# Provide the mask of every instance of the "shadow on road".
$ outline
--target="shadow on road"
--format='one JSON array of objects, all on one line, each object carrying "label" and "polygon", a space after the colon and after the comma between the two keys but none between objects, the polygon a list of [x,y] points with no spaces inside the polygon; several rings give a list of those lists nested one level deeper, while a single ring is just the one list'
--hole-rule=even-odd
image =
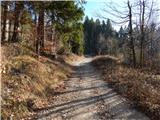
[{"label": "shadow on road", "polygon": [[[107,83],[103,81],[99,72],[100,71],[96,71],[90,63],[91,59],[90,58],[86,61],[81,62],[83,63],[78,63],[77,66],[74,66],[75,70],[75,72],[71,75],[70,79],[66,81],[65,86],[66,84],[66,89],[63,91],[56,94],[62,101],[56,104],[56,103],[47,107],[37,109],[36,112],[39,114],[34,118],[37,119],[42,119],[47,117],[54,118],[59,117],[59,116],[64,119],[72,119],[75,117],[80,116],[79,119],[83,115],[91,113],[93,113],[94,109],[96,109],[96,111],[93,116],[98,116],[97,120],[102,119],[104,120],[109,119],[115,119],[113,118],[120,119],[134,119],[141,118],[143,119],[143,115],[132,108],[131,107],[126,100],[121,97],[115,92],[110,88],[109,88]],[[62,99],[66,97],[67,95],[68,99]],[[145,116],[144,120],[148,120]],[[92,111],[92,106],[94,106],[93,109]]]}]

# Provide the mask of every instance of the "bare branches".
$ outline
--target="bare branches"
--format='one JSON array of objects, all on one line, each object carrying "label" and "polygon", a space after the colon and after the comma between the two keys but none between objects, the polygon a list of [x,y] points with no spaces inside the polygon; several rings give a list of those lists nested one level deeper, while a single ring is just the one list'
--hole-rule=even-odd
[{"label": "bare branches", "polygon": [[[126,7],[121,7],[121,6],[113,2],[112,1],[104,4],[105,6],[105,7],[101,9],[104,14],[105,15],[100,14],[96,14],[101,18],[105,19],[109,19],[114,23],[118,25],[119,24],[124,24],[124,25],[128,24],[128,28],[129,32],[128,33],[130,43],[130,48],[132,51],[132,58],[134,66],[136,61],[135,54],[135,45],[137,45],[139,50],[140,50],[140,59],[139,64],[140,62],[143,67],[144,62],[146,45],[149,45],[150,41],[149,39],[153,40],[154,39],[152,35],[155,31],[151,31],[152,23],[156,24],[156,25],[158,28],[158,21],[157,19],[159,16],[160,9],[158,8],[156,3],[155,0],[133,0],[135,1],[128,0],[128,2],[123,4]],[[159,36],[158,38],[155,40],[159,40]],[[137,26],[136,27],[136,28],[133,27]],[[156,28],[156,27],[154,28],[155,30]],[[151,35],[150,36],[150,37],[147,36]]]},{"label": "bare branches", "polygon": [[[123,25],[129,22],[128,15],[128,9],[127,11],[126,7],[123,6],[123,7],[118,4],[115,3],[111,1],[107,3],[104,3],[104,8],[101,8],[101,11],[105,14],[99,13],[101,12],[97,13],[96,12],[96,16],[103,19],[110,19],[112,23],[119,25],[120,25],[124,24]],[[121,10],[121,11],[119,10],[120,8]]]},{"label": "bare branches", "polygon": [[102,10],[107,13],[108,13],[113,16],[123,19],[124,19],[128,18],[128,14],[124,14],[124,16],[122,16],[121,12],[117,12],[119,11],[115,12],[114,11],[112,12],[108,10],[103,8]]}]

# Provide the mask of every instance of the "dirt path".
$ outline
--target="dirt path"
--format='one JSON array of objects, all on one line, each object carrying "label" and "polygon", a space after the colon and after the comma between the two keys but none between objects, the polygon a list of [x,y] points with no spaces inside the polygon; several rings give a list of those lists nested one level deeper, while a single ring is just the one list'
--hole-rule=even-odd
[{"label": "dirt path", "polygon": [[107,83],[103,81],[99,72],[89,63],[91,61],[90,57],[83,60],[83,61],[75,63],[76,67],[75,73],[72,76],[65,84],[66,85],[66,89],[55,97],[53,105],[50,106],[38,112],[38,118],[36,119],[43,120],[98,120],[119,119],[123,119],[128,120],[126,119],[144,120],[148,120],[150,119],[135,109],[131,107],[127,101],[122,97],[120,96],[110,88],[108,87]]}]

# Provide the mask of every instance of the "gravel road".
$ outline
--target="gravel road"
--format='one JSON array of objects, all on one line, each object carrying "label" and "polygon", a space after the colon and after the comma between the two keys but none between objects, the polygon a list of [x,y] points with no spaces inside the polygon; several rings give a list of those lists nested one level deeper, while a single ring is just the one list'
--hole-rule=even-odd
[{"label": "gravel road", "polygon": [[123,120],[149,120],[149,118],[131,106],[129,101],[119,95],[110,88],[109,88],[107,83],[103,80],[99,71],[98,71],[90,64],[91,58],[84,58],[83,60],[74,64],[75,66],[75,71],[69,80],[65,81],[66,89],[55,96],[54,101],[51,106],[49,106],[43,109],[38,111],[38,117],[35,119],[42,120]]}]

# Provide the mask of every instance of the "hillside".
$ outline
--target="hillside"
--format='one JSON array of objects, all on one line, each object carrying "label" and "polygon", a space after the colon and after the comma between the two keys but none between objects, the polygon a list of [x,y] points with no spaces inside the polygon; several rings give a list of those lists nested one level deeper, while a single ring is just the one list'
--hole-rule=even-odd
[{"label": "hillside", "polygon": [[2,46],[2,82],[1,80],[2,86],[2,118],[4,119],[8,119],[12,114],[14,119],[20,119],[20,118],[30,114],[34,114],[33,110],[44,106],[49,104],[52,97],[55,93],[62,89],[64,89],[63,81],[66,80],[72,71],[72,67],[67,63],[63,60],[66,59],[72,61],[73,57],[62,56],[57,58],[53,60],[43,56],[38,57],[40,58],[35,57],[34,52],[24,47],[23,47],[19,44],[7,44]]}]

